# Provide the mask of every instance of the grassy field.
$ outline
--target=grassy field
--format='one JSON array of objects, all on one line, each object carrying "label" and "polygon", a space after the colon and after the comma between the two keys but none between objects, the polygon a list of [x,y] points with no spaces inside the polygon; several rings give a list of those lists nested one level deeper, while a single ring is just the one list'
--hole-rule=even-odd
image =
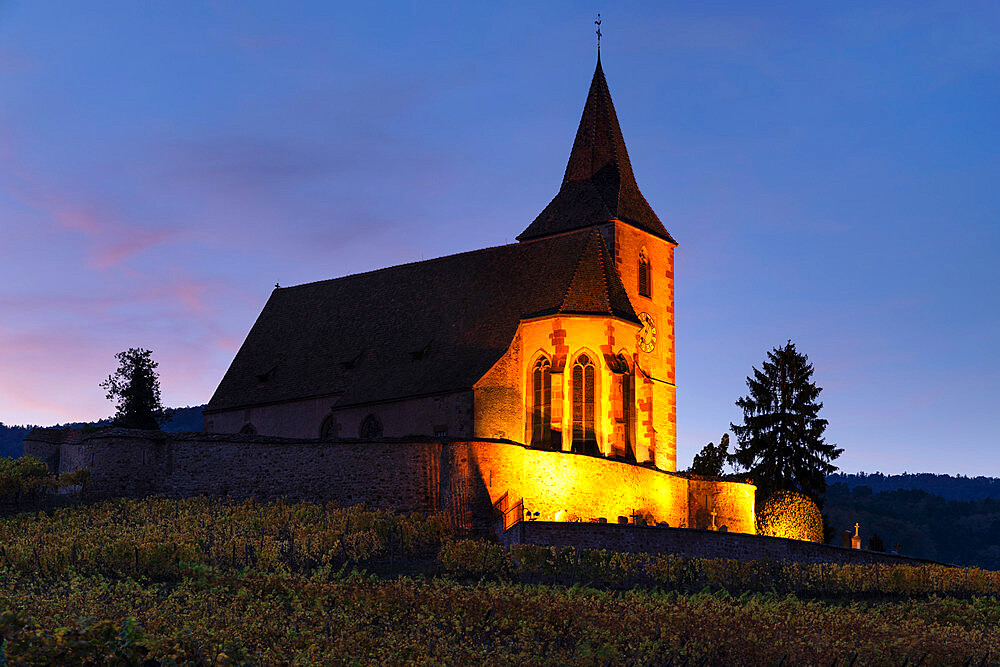
[{"label": "grassy field", "polygon": [[994,664],[1000,657],[1000,613],[996,573],[952,568],[882,568],[875,573],[860,566],[824,567],[643,556],[524,547],[508,550],[454,534],[440,518],[301,504],[149,499],[114,501],[0,520],[0,664],[30,664],[109,662],[116,664],[400,664],[790,664]]}]

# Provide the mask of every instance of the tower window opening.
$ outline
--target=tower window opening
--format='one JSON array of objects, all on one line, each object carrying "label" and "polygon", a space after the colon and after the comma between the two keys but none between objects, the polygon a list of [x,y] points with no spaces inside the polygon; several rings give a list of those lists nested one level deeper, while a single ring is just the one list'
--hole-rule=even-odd
[{"label": "tower window opening", "polygon": [[638,291],[640,296],[651,298],[651,269],[649,260],[645,248],[640,248],[638,270]]}]

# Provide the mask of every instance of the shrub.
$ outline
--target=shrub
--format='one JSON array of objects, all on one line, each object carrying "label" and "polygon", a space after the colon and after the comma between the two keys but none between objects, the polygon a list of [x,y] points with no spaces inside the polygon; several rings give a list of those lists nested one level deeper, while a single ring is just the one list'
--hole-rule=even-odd
[{"label": "shrub", "polygon": [[10,499],[25,493],[37,492],[49,485],[48,467],[46,463],[33,456],[27,456],[19,458],[0,458],[0,496]]},{"label": "shrub", "polygon": [[819,508],[812,500],[800,493],[788,491],[777,491],[769,496],[757,514],[757,533],[763,535],[788,538],[823,543],[823,527],[822,518]]}]

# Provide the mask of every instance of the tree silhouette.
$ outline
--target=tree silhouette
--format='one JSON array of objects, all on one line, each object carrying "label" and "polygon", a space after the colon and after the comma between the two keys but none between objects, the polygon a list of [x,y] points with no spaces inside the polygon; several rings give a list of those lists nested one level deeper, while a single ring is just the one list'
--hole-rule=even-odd
[{"label": "tree silhouette", "polygon": [[100,386],[107,390],[107,399],[116,401],[116,413],[112,419],[112,425],[125,428],[146,429],[159,429],[160,425],[170,420],[173,414],[162,406],[160,395],[159,378],[156,369],[158,365],[151,357],[151,351],[140,348],[131,348],[115,355],[120,364],[115,373],[107,378]]},{"label": "tree silhouette", "polygon": [[820,504],[826,488],[825,476],[838,470],[832,463],[843,451],[823,438],[828,421],[817,416],[823,404],[816,401],[822,389],[812,381],[813,368],[806,355],[800,354],[789,339],[785,346],[771,350],[761,369],[753,368],[753,376],[745,379],[750,393],[735,402],[744,412],[743,424],[730,424],[738,440],[738,446],[728,461],[748,472],[757,487],[761,500],[777,490],[799,491]]},{"label": "tree silhouette", "polygon": [[718,446],[711,442],[706,445],[699,453],[695,455],[692,465],[688,472],[705,476],[721,476],[724,464],[729,456],[729,434],[725,433],[722,437]]}]

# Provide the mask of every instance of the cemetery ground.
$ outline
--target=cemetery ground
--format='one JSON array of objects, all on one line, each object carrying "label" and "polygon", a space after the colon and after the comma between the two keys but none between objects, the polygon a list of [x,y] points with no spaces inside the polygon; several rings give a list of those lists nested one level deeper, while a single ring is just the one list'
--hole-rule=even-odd
[{"label": "cemetery ground", "polygon": [[4,664],[370,664],[374,663],[493,664],[993,664],[1000,654],[1000,573],[966,568],[744,562],[519,546],[508,549],[456,532],[438,516],[406,515],[326,504],[150,498],[114,500],[0,518],[0,629]]}]

